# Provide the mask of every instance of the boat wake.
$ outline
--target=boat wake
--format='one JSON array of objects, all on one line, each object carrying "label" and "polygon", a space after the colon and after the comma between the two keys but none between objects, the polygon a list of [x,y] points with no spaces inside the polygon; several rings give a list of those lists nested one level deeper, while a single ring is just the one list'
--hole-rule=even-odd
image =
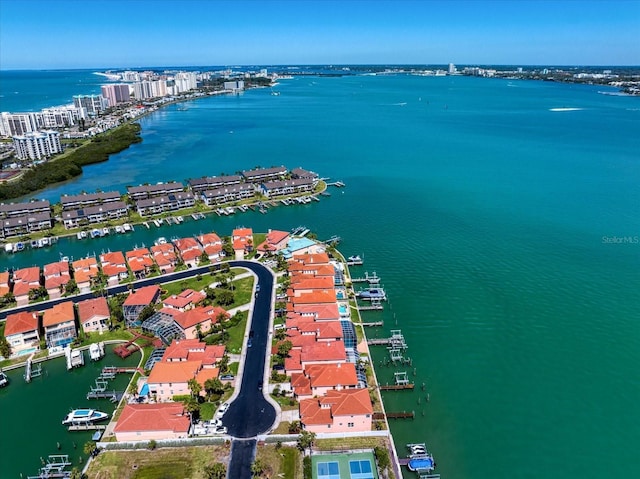
[{"label": "boat wake", "polygon": [[582,109],[584,108],[568,107],[563,107],[561,108],[550,108],[549,111],[556,112],[576,111],[584,110]]}]

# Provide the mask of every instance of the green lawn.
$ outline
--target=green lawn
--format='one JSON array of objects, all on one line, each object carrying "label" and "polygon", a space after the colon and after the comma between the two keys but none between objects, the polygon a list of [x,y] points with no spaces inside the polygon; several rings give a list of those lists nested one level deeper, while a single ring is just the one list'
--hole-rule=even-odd
[{"label": "green lawn", "polygon": [[227,329],[229,335],[229,339],[226,344],[227,350],[231,353],[240,353],[244,339],[244,333],[245,333],[248,316],[248,312],[245,311],[237,314],[242,314],[243,316],[242,320],[236,325],[232,327]]}]

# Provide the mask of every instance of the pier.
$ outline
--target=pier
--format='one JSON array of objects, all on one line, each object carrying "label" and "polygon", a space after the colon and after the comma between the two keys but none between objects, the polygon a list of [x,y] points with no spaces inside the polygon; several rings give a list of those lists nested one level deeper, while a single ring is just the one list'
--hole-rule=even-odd
[{"label": "pier", "polygon": [[365,327],[380,327],[384,325],[384,322],[382,321],[379,321],[375,322],[362,322],[361,325]]},{"label": "pier", "polygon": [[110,401],[115,403],[120,401],[124,395],[124,391],[108,390],[100,391],[92,389],[87,395],[86,397],[89,401],[89,399],[110,399]]},{"label": "pier", "polygon": [[366,282],[370,284],[379,284],[381,278],[377,276],[376,272],[375,272],[371,275],[370,276],[368,272],[365,272],[365,276],[363,277],[353,278],[351,279],[352,283],[362,283]]},{"label": "pier", "polygon": [[385,418],[390,419],[415,419],[415,411],[408,412],[404,411],[402,412],[392,412],[382,413],[373,413],[373,420],[381,420]]},{"label": "pier", "polygon": [[102,430],[102,431],[106,430],[107,426],[105,425],[101,425],[90,423],[83,423],[81,424],[72,424],[68,426],[68,431],[75,431],[98,430]]},{"label": "pier", "polygon": [[41,364],[37,364],[34,368],[32,364],[33,353],[27,360],[24,376],[25,381],[28,383],[30,382],[32,378],[42,376],[42,368]]},{"label": "pier", "polygon": [[370,304],[366,305],[357,304],[357,308],[361,311],[385,310],[384,309],[384,307],[382,303],[379,299],[373,299],[368,303]]},{"label": "pier", "polygon": [[72,472],[65,469],[72,465],[68,455],[49,455],[46,462],[41,458],[42,465],[37,476],[27,476],[27,479],[39,479],[62,478],[69,478]]},{"label": "pier", "polygon": [[380,390],[407,390],[405,389],[414,390],[414,384],[410,383],[406,372],[395,372],[394,375],[395,385],[379,385]]},{"label": "pier", "polygon": [[394,349],[402,349],[404,350],[408,348],[405,341],[403,336],[401,330],[391,330],[391,337],[387,338],[372,339],[368,339],[367,342],[368,345],[383,345],[390,346]]}]

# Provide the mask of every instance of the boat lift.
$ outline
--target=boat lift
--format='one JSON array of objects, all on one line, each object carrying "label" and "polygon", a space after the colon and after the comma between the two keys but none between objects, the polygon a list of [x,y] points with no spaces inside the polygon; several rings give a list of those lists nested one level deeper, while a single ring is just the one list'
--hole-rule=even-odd
[{"label": "boat lift", "polygon": [[46,463],[41,457],[43,467],[41,467],[37,476],[27,476],[27,479],[36,479],[69,478],[71,475],[71,471],[64,470],[68,467],[72,465],[68,455],[49,455]]}]

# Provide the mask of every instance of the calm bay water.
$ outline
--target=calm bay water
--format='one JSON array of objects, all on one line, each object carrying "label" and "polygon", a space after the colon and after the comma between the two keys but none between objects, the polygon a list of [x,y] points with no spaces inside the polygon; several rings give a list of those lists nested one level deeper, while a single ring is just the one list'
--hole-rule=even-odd
[{"label": "calm bay water", "polygon": [[[447,479],[532,477],[543,473],[552,477],[634,477],[640,473],[634,453],[640,446],[640,374],[640,300],[640,244],[608,243],[603,237],[640,237],[640,157],[640,99],[599,95],[600,87],[459,77],[362,76],[338,78],[298,78],[282,82],[275,97],[267,89],[185,103],[186,110],[173,105],[142,120],[144,141],[102,163],[87,167],[82,178],[33,196],[59,201],[60,194],[116,188],[124,193],[126,185],[229,173],[257,166],[301,166],[348,184],[320,202],[303,206],[271,208],[268,214],[250,213],[149,230],[139,226],[134,234],[88,241],[61,240],[57,248],[0,257],[0,269],[56,261],[61,254],[78,257],[87,253],[151,243],[159,236],[182,236],[213,230],[225,235],[240,224],[258,231],[307,225],[322,239],[340,234],[342,253],[364,255],[365,267],[351,272],[377,271],[391,300],[385,312],[368,314],[366,318],[385,318],[385,327],[368,335],[381,338],[397,327],[404,331],[413,365],[406,369],[419,386],[412,392],[387,393],[383,399],[389,411],[416,410],[416,421],[391,423],[400,450],[406,442],[425,441],[436,457],[439,471]],[[388,353],[383,349],[372,350],[381,382],[391,381],[396,368],[379,365]],[[557,108],[578,108],[571,111],[550,111]]]}]

